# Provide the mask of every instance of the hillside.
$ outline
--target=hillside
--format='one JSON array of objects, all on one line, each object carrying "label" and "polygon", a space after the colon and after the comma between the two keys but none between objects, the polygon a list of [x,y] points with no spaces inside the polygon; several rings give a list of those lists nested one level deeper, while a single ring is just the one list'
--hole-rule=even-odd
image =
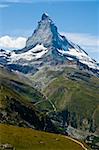
[{"label": "hillside", "polygon": [[87,136],[94,135],[94,136],[99,134],[99,118],[98,120],[99,112],[99,97],[98,93],[99,85],[99,79],[93,76],[88,73],[80,71],[76,69],[68,68],[62,68],[57,70],[57,68],[43,68],[34,75],[29,77],[31,78],[29,79],[18,72],[14,72],[3,67],[1,67],[0,70],[0,115],[1,119],[0,122],[3,123],[23,127],[27,127],[35,129],[40,130],[68,135],[68,134],[74,138],[86,140]]},{"label": "hillside", "polygon": [[[0,118],[1,116],[0,123],[1,123],[0,128],[0,141],[1,145],[4,144],[10,144],[18,150],[27,149],[31,150],[34,148],[38,150],[41,149],[49,149],[53,150],[57,148],[58,149],[60,150],[64,148],[63,145],[65,145],[66,146],[68,150],[72,150],[72,146],[73,146],[75,150],[83,150],[82,146],[81,146],[74,142],[69,139],[65,139],[65,138],[59,135],[50,134],[38,131],[32,131],[32,129],[43,130],[51,132],[58,133],[58,132],[62,133],[62,131],[57,125],[53,123],[49,116],[50,115],[46,115],[46,111],[48,112],[52,110],[53,112],[53,108],[51,104],[48,99],[45,98],[39,91],[32,87],[30,80],[20,74],[14,72],[3,67],[0,67]],[[18,128],[18,126],[20,127],[25,127],[23,128]],[[13,125],[13,126],[8,126],[10,125],[8,124]],[[33,142],[30,140],[33,139]],[[28,128],[33,128],[31,129]]]},{"label": "hillside", "polygon": [[46,68],[41,71],[37,72],[31,79],[36,82],[35,83],[36,88],[40,89],[45,96],[52,102],[55,109],[54,108],[55,113],[51,112],[48,114],[57,121],[60,122],[61,126],[66,126],[70,125],[75,128],[80,129],[84,131],[96,132],[98,135],[99,131],[99,121],[97,116],[99,115],[99,93],[98,95],[99,87],[99,79],[93,76],[88,73],[75,69],[69,68],[58,69],[58,70],[53,67],[54,68]]},{"label": "hillside", "polygon": [[50,133],[43,132],[34,130],[33,129],[21,128],[13,126],[6,125],[2,124],[0,124],[0,136],[1,134],[0,142],[4,144],[11,144],[15,149],[16,150],[34,150],[32,149],[39,150],[71,150],[87,150],[83,144],[83,147],[77,143],[68,138],[64,136],[54,134]]},{"label": "hillside", "polygon": [[[36,107],[35,104],[37,102],[42,101],[46,102],[46,100],[43,95],[34,88],[25,82],[29,80],[27,79],[26,81],[23,76],[23,81],[22,79],[20,80],[19,76],[13,72],[8,70],[5,68],[0,68],[0,118],[1,116],[0,122],[19,126],[28,127],[35,128],[33,129],[45,130],[45,125],[47,131],[51,131],[56,132],[56,130],[50,119],[42,112],[41,113],[40,107]],[[51,105],[48,103],[47,101],[47,105]],[[6,74],[3,73],[6,72]]]}]

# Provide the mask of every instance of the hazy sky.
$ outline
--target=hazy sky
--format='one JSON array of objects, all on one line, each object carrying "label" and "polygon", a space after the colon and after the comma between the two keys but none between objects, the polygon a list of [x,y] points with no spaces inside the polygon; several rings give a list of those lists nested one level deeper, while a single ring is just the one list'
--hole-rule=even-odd
[{"label": "hazy sky", "polygon": [[4,45],[8,37],[12,40],[12,43],[20,37],[25,37],[24,40],[33,33],[33,31],[37,25],[37,22],[40,20],[42,13],[47,12],[53,21],[54,21],[58,28],[59,32],[66,35],[67,37],[75,42],[80,44],[90,55],[92,57],[99,61],[99,1],[93,0],[75,0],[25,0],[1,0],[0,3],[0,42],[4,41],[3,42]]}]

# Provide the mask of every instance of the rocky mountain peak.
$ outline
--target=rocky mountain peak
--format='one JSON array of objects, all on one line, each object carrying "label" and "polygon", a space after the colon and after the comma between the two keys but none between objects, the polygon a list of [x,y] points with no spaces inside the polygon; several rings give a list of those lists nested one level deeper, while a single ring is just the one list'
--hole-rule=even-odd
[{"label": "rocky mountain peak", "polygon": [[43,13],[42,18],[42,20],[49,19],[50,19],[50,18],[47,13]]},{"label": "rocky mountain peak", "polygon": [[41,43],[45,46],[48,47],[53,45],[53,38],[55,41],[58,36],[57,28],[53,22],[50,18],[46,13],[44,13],[41,18],[42,19],[38,22],[38,26],[37,27],[34,31],[34,32],[31,37],[29,37],[26,43],[26,47],[29,47],[34,46],[38,44],[42,44]]},{"label": "rocky mountain peak", "polygon": [[55,49],[61,49],[65,48],[63,49],[67,50],[67,47],[71,47],[71,46],[68,41],[65,37],[60,35],[58,32],[58,30],[56,26],[53,21],[52,21],[48,15],[49,14],[44,13],[41,18],[41,19],[38,23],[38,25],[31,37],[29,37],[26,43],[26,46],[27,48],[31,47],[29,48],[33,47],[38,44],[42,44],[46,47],[48,48],[51,47],[51,48],[53,47]]},{"label": "rocky mountain peak", "polygon": [[[1,50],[0,55],[0,63],[3,64],[7,64],[7,63],[12,65],[15,64],[24,66],[24,64],[26,64],[30,67],[33,65],[36,69],[34,70],[38,70],[41,66],[47,65],[51,65],[51,67],[54,63],[55,65],[62,64],[73,64],[77,66],[81,69],[83,68],[89,70],[93,71],[91,72],[99,73],[99,65],[96,64],[98,63],[91,58],[89,56],[79,45],[75,44],[69,40],[64,36],[60,35],[56,26],[54,23],[46,13],[44,13],[41,18],[41,19],[38,23],[37,27],[34,31],[31,37],[28,38],[26,42],[26,46],[23,49],[11,52],[11,53]],[[10,67],[13,69],[15,69],[15,65],[14,67]],[[18,67],[16,65],[16,67],[18,71]],[[19,66],[19,70],[21,67]]]}]

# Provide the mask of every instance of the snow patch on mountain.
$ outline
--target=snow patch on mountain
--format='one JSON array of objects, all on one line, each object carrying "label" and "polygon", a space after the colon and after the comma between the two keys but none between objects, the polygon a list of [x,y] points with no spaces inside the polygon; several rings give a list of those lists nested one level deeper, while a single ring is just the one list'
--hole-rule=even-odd
[{"label": "snow patch on mountain", "polygon": [[42,57],[42,56],[48,52],[48,49],[47,48],[42,45],[44,44],[39,45],[41,44],[36,45],[34,48],[33,48],[28,51],[23,53],[17,54],[13,51],[11,54],[10,59],[10,63],[13,63],[21,59],[29,61],[38,59]]},{"label": "snow patch on mountain", "polygon": [[80,50],[76,47],[74,48],[68,48],[68,51],[66,51],[62,49],[58,49],[58,51],[63,57],[63,55],[67,56],[65,55],[75,57],[77,59],[82,63],[85,64],[91,68],[95,69],[99,69],[96,67],[98,67],[96,62],[87,55],[84,51]]},{"label": "snow patch on mountain", "polygon": [[8,57],[6,56],[10,55],[11,50],[10,52],[10,50],[6,50],[6,51],[1,49],[0,52],[0,57]]}]

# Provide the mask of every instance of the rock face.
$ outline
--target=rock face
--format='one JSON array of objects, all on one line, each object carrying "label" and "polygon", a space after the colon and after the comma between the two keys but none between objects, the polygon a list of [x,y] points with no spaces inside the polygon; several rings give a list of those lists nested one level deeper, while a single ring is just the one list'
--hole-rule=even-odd
[{"label": "rock face", "polygon": [[33,46],[33,47],[38,44],[43,44],[45,47],[50,48],[48,47],[54,48],[58,48],[60,49],[65,48],[67,51],[66,46],[73,47],[73,46],[69,44],[69,43],[64,36],[62,36],[58,33],[57,28],[53,22],[48,15],[44,14],[43,13],[41,21],[38,24],[38,26],[31,37],[29,38],[28,39],[26,43],[26,46],[27,48]]},{"label": "rock face", "polygon": [[36,30],[34,31],[33,35],[29,38],[28,39],[26,43],[26,47],[29,47],[34,46],[38,44],[41,44],[42,42],[43,45],[49,47],[47,46],[51,46],[53,37],[52,31],[53,29],[53,33],[54,31],[56,35],[57,29],[54,25],[52,21],[53,20],[49,20],[51,19],[45,14],[43,14],[42,17],[41,21],[38,23],[38,26]]},{"label": "rock face", "polygon": [[[46,65],[50,66],[63,65],[68,65],[72,67],[74,66],[72,65],[76,65],[76,67],[82,69],[92,72],[97,75],[98,75],[99,71],[99,67],[96,61],[89,57],[87,53],[79,46],[66,39],[66,37],[59,34],[58,31],[57,27],[55,25],[48,15],[44,13],[42,16],[41,20],[38,22],[38,26],[37,27],[34,31],[31,37],[28,38],[26,42],[26,46],[22,49],[21,50],[7,51],[1,50],[0,53],[0,64],[6,65],[7,66],[11,69],[20,71],[27,74],[27,73],[31,73],[33,74],[42,67],[46,66]],[[20,69],[21,66],[21,71]]]}]

